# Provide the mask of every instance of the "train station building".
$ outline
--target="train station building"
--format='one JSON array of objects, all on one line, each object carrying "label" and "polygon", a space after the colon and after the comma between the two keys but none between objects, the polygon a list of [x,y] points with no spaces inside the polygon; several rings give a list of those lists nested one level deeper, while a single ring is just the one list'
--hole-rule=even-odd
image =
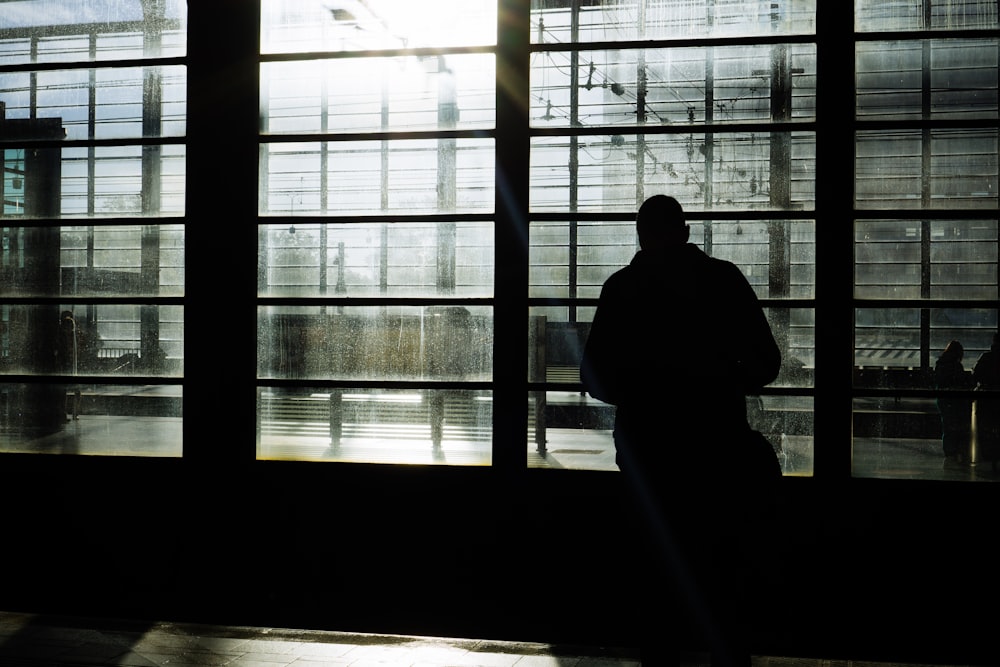
[{"label": "train station building", "polygon": [[[651,194],[670,194],[683,205],[694,245],[739,267],[761,302],[783,356],[778,379],[747,400],[751,425],[768,439],[781,464],[781,532],[771,554],[782,583],[768,604],[787,611],[757,638],[759,655],[984,665],[996,660],[991,551],[1000,473],[980,417],[994,413],[997,387],[975,384],[971,371],[1000,331],[999,102],[1000,22],[996,0],[819,1],[814,0],[214,0],[0,0],[0,500],[5,510],[0,611],[622,646],[635,642],[629,596],[618,584],[630,560],[613,436],[614,408],[584,392],[578,369],[603,282],[636,253],[635,210]],[[959,457],[945,457],[940,405],[950,399],[968,402],[971,422]],[[968,384],[942,387],[933,370],[951,342],[960,341]],[[664,378],[649,381],[668,421],[677,387]],[[715,353],[693,341],[682,353],[707,358]]]}]

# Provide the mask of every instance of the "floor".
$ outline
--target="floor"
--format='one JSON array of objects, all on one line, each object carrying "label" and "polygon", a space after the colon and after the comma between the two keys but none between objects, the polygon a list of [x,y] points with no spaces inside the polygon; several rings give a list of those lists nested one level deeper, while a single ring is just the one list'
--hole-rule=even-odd
[{"label": "floor", "polygon": [[[160,622],[121,621],[101,619],[44,617],[20,613],[0,612],[0,665],[7,667],[151,667],[155,666],[188,667],[221,666],[252,667],[637,667],[640,663],[632,651],[613,647],[563,647],[544,644],[470,639],[361,634],[275,628],[188,625]],[[754,657],[754,667],[908,667],[901,664],[761,656]],[[707,657],[694,653],[685,659],[685,664],[695,667],[708,664]]]},{"label": "floor", "polygon": [[[638,667],[635,651],[614,647],[568,647],[468,638],[436,638],[309,631],[292,629],[182,625],[173,623],[42,617],[12,612],[0,612],[0,667],[86,667],[116,665],[128,667],[230,665],[250,667],[391,666],[440,667]],[[181,419],[173,417],[116,416],[85,414],[57,434],[35,439],[0,439],[0,449],[5,451],[124,456],[182,456]],[[853,451],[853,473],[860,477],[998,481],[983,465],[958,467],[943,464],[939,440],[856,438]],[[597,429],[549,429],[544,455],[529,441],[526,451],[527,466],[614,470],[614,450],[609,431]],[[343,451],[355,451],[358,457],[378,453],[391,462],[427,455],[429,443],[426,439],[388,438],[356,435]],[[790,436],[782,439],[782,460],[786,476],[812,474],[812,438]],[[757,656],[754,667],[893,667],[888,663]],[[322,459],[330,443],[317,433],[318,442],[297,449],[294,435],[283,441],[289,453],[319,451]],[[439,462],[460,463],[463,441],[446,437],[442,447],[447,455]],[[690,666],[708,664],[705,656],[689,655]],[[329,427],[320,423],[310,427],[322,432]]]}]

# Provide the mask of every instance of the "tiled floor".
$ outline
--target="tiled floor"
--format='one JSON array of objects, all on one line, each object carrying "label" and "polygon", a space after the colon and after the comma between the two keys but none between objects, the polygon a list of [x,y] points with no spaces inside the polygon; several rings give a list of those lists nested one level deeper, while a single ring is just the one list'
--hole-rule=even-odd
[{"label": "tiled floor", "polygon": [[359,634],[268,628],[226,627],[39,617],[5,612],[0,615],[0,665],[7,667],[71,667],[116,665],[129,667],[230,665],[245,667],[400,666],[453,667],[632,667],[639,662],[623,650],[605,649],[576,650],[553,647],[545,644]]},{"label": "tiled floor", "polygon": [[[4,667],[149,667],[158,666],[181,667],[225,666],[248,667],[636,667],[640,664],[633,650],[611,647],[562,647],[536,643],[329,632],[273,628],[193,625],[36,616],[22,613],[0,612],[0,664]],[[754,667],[909,667],[902,664],[759,656],[753,659]],[[692,667],[709,664],[706,657],[694,653],[684,662]]]}]

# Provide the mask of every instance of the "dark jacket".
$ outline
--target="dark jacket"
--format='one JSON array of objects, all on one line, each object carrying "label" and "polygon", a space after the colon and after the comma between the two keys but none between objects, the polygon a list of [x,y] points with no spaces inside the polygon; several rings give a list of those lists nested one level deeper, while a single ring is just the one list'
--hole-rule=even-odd
[{"label": "dark jacket", "polygon": [[973,376],[978,385],[985,389],[1000,389],[1000,349],[1000,345],[994,344],[989,351],[983,354],[976,363],[973,369]]},{"label": "dark jacket", "polygon": [[973,388],[975,382],[972,375],[966,372],[962,363],[957,359],[949,359],[942,356],[936,361],[934,369],[934,377],[935,387],[939,389],[956,389],[967,390]]},{"label": "dark jacket", "polygon": [[610,276],[603,287],[581,363],[581,377],[585,390],[595,398],[616,406],[616,442],[622,433],[668,433],[671,441],[704,433],[710,436],[747,430],[745,397],[776,379],[781,363],[780,351],[754,291],[739,269],[733,263],[709,257],[694,244],[683,244],[657,254],[639,250],[629,265]]}]

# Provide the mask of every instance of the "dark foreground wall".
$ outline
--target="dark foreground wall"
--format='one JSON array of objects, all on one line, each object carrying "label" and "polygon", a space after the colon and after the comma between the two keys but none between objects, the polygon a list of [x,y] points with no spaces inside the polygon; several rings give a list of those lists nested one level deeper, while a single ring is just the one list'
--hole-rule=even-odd
[{"label": "dark foreground wall", "polygon": [[[616,474],[536,469],[509,478],[492,469],[257,463],[239,469],[198,467],[184,461],[15,456],[1,459],[0,496],[5,518],[0,558],[3,574],[0,607],[11,610],[173,620],[580,643],[630,644],[636,604],[619,585],[632,557]],[[760,650],[774,654],[988,664],[995,658],[994,636],[1000,617],[991,601],[998,485],[852,480],[836,483],[791,478],[783,480],[782,539],[769,554],[783,582],[765,608]]]}]

